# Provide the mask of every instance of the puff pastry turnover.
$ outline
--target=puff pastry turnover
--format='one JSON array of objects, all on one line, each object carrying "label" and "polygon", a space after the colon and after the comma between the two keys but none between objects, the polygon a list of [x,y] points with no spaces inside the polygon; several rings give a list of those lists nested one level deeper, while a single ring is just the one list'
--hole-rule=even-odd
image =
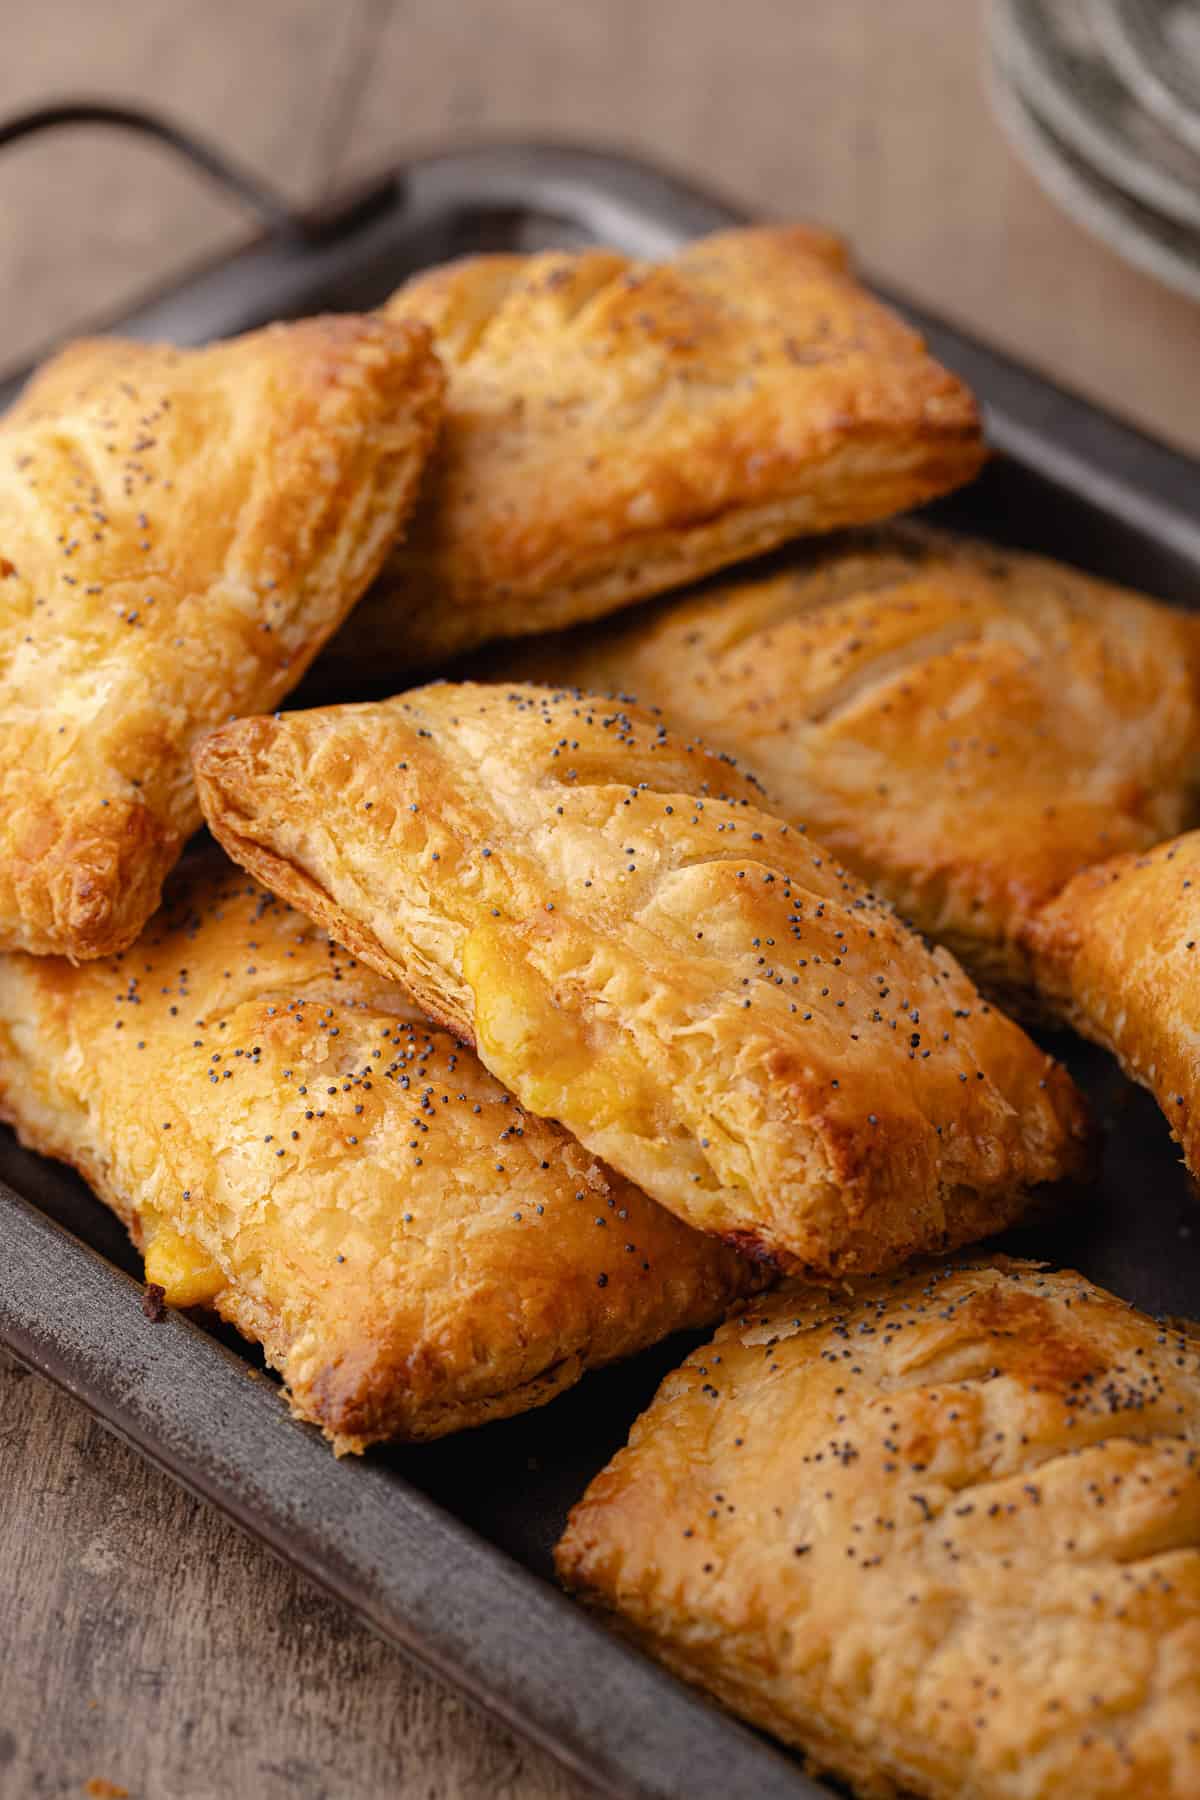
[{"label": "puff pastry turnover", "polygon": [[1073,1273],[1045,1274],[1034,1265],[1003,1261],[873,1282],[849,1302],[782,1290],[726,1326],[665,1382],[623,1449],[576,1506],[556,1556],[562,1578],[585,1598],[616,1612],[636,1637],[671,1667],[874,1800],[909,1793],[944,1800],[1191,1800],[1200,1790],[1200,1335],[1155,1323]]},{"label": "puff pastry turnover", "polygon": [[680,1326],[708,1323],[757,1282],[749,1264],[678,1222],[551,1125],[527,1116],[469,1052],[417,1013],[395,985],[363,969],[302,918],[215,855],[204,867],[179,872],[164,908],[130,952],[84,965],[18,955],[0,958],[0,1109],[31,1147],[72,1163],[126,1223],[169,1302],[212,1307],[263,1348],[286,1382],[296,1414],[321,1426],[341,1451],[389,1437],[424,1439],[542,1404],[588,1368],[635,1351]]},{"label": "puff pastry turnover", "polygon": [[1021,933],[1032,915],[1083,866],[1123,850],[1144,849],[1188,825],[1200,780],[1200,634],[1195,619],[1050,561],[908,526],[857,534],[811,554],[796,554],[786,568],[641,610],[629,620],[504,652],[507,675],[635,696],[748,760],[777,808],[807,825],[922,930],[950,947],[992,989],[1024,1000],[1032,976]]},{"label": "puff pastry turnover", "polygon": [[442,377],[422,326],[345,316],[280,326],[197,352],[109,340],[79,342],[44,367],[0,424],[0,948],[92,958],[127,946],[150,914],[181,843],[200,823],[187,756],[195,734],[234,714],[272,706],[289,690],[372,577],[406,513],[440,413]]},{"label": "puff pastry turnover", "polygon": [[1154,1092],[1193,1175],[1200,1175],[1200,843],[1200,832],[1191,832],[1144,855],[1127,854],[1079,874],[1037,920],[1028,935],[1041,987],[1072,1025],[1116,1055],[1128,1075]]},{"label": "puff pastry turnover", "polygon": [[1033,1186],[1075,1170],[1080,1160],[1083,1106],[1066,1073],[981,998],[950,956],[929,950],[803,834],[758,809],[758,787],[723,759],[636,709],[608,708],[545,689],[438,684],[388,702],[235,722],[207,738],[195,756],[201,798],[212,829],[234,857],[373,966],[404,983],[425,1009],[464,1039],[531,1112],[561,1120],[583,1143],[687,1221],[778,1263],[827,1275],[886,1267],[920,1250],[975,1239],[1015,1219]]},{"label": "puff pastry turnover", "polygon": [[390,301],[388,316],[420,318],[431,326],[449,377],[445,423],[412,531],[332,653],[371,668],[424,665],[486,639],[546,630],[603,613],[804,533],[885,517],[968,480],[983,459],[975,404],[962,384],[933,361],[919,338],[858,286],[838,239],[800,226],[726,232],[694,243],[662,263],[635,262],[613,251],[475,256],[414,278]]}]

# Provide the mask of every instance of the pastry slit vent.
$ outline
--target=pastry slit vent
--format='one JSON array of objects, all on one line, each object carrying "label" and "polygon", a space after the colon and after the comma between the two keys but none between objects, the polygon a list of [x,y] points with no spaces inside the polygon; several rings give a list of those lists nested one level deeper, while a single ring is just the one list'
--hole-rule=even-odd
[{"label": "pastry slit vent", "polygon": [[574,268],[569,285],[565,290],[566,303],[563,307],[561,316],[562,324],[572,324],[580,320],[583,315],[621,286],[628,285],[638,275],[638,264],[626,264],[624,257],[617,260],[615,268],[611,256],[601,256],[594,254],[573,260]]},{"label": "pastry slit vent", "polygon": [[[891,594],[913,580],[913,564],[899,560],[882,568],[865,570],[854,561],[845,569],[827,574],[821,586],[809,580],[802,571],[797,580],[778,583],[764,582],[755,606],[738,613],[717,601],[708,612],[697,617],[694,628],[697,638],[707,638],[707,646],[714,658],[729,653],[772,629],[803,621],[870,594]],[[663,609],[668,611],[678,602],[670,595]]]},{"label": "pastry slit vent", "polygon": [[[497,279],[495,289],[488,294],[489,305],[481,308],[472,333],[456,342],[450,332],[454,362],[461,366],[489,346],[494,327],[505,318],[508,299],[515,293],[522,294],[553,281],[556,271],[552,266],[540,280],[536,277],[531,281],[527,262],[523,261],[520,267],[507,270]],[[588,259],[571,259],[575,266],[557,292],[561,312],[557,323],[562,326],[574,323],[596,297],[602,295],[615,285],[611,257],[595,256],[604,266],[592,266],[592,272],[584,279],[580,271],[589,267]],[[403,299],[402,288],[395,304]]]},{"label": "pastry slit vent", "polygon": [[[491,327],[500,315],[505,301],[521,279],[519,269],[493,270],[494,285],[486,294],[479,297],[481,302],[474,314],[469,327],[459,324],[447,327],[440,341],[443,352],[458,366],[469,362],[484,342]],[[403,317],[402,309],[397,307],[397,312]]]},{"label": "pastry slit vent", "polygon": [[951,652],[966,643],[978,640],[980,636],[978,621],[968,619],[945,627],[938,631],[912,639],[907,643],[877,657],[828,691],[806,708],[804,716],[812,725],[834,725],[861,700],[870,696],[875,689],[880,692],[922,664]]}]

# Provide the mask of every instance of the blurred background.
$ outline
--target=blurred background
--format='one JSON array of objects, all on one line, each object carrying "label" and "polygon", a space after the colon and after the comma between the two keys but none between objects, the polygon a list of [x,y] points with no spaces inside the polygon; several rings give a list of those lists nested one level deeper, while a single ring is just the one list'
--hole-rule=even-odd
[{"label": "blurred background", "polygon": [[[849,234],[867,271],[1178,445],[1200,451],[1200,307],[1135,269],[1058,208],[1013,153],[988,104],[983,0],[450,0],[41,0],[37,6],[6,6],[0,118],[52,95],[79,94],[153,105],[201,133],[302,204],[422,147],[497,134],[570,138],[638,150],[707,182],[758,213],[819,218]],[[13,147],[0,158],[0,368],[15,366],[53,335],[246,236],[247,216],[157,148],[88,129]],[[1076,30],[1089,0],[1057,0],[1039,9]]]},{"label": "blurred background", "polygon": [[[1200,305],[1128,261],[1110,242],[1140,225],[1123,201],[1102,213],[1070,203],[1026,133],[994,117],[996,32],[1039,23],[1026,0],[723,0],[36,0],[7,0],[0,71],[0,117],[65,94],[151,106],[199,133],[302,206],[424,148],[497,135],[572,139],[644,153],[764,215],[817,218],[847,233],[869,273],[1170,442],[1200,453]],[[233,1528],[143,1464],[68,1401],[0,1360],[0,1797],[62,1794],[198,1800],[229,1794],[286,1800],[393,1794],[574,1800],[584,1787],[399,1657]],[[254,221],[159,148],[91,128],[38,139],[0,154],[0,371],[16,367],[59,335],[245,240]],[[1039,12],[1062,29],[1030,83],[1046,101],[1057,73],[1100,122],[1142,129],[1119,112],[1084,29],[1112,0],[1047,0]],[[1187,211],[1187,166],[1173,163],[1176,201]],[[1196,0],[1161,0],[1165,12],[1196,12]]]}]

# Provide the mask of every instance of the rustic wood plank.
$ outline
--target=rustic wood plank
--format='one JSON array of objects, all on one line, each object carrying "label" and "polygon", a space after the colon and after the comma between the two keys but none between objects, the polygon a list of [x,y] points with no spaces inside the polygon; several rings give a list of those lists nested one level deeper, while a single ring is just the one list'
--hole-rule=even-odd
[{"label": "rustic wood plank", "polygon": [[374,1800],[375,1796],[518,1800],[569,1800],[585,1791],[550,1762],[377,1640],[344,1611],[105,1432],[80,1408],[4,1357],[0,1362],[0,1797],[80,1794],[88,1781],[108,1781],[140,1800],[206,1800],[228,1795],[267,1800]]},{"label": "rustic wood plank", "polygon": [[345,163],[361,170],[457,133],[545,135],[631,146],[694,174],[764,214],[815,217],[848,233],[866,267],[914,298],[1166,438],[1200,452],[1200,310],[1135,271],[1066,218],[1017,163],[991,116],[983,89],[982,0],[842,0],[826,6],[747,0],[607,0],[603,6],[555,5],[548,0],[455,0],[410,0],[392,13]]}]

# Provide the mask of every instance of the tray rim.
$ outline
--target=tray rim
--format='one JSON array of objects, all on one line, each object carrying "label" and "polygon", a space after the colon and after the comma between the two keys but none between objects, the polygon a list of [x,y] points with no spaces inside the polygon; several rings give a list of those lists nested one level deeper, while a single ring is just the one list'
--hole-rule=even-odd
[{"label": "tray rim", "polygon": [[[0,1180],[0,1232],[7,1252],[0,1278],[0,1346],[89,1408],[102,1424],[343,1603],[381,1636],[472,1698],[594,1787],[614,1796],[667,1800],[684,1789],[695,1800],[828,1795],[792,1758],[692,1691],[394,1473],[367,1460],[337,1464],[316,1432],[289,1419],[275,1389],[193,1322],[176,1313],[154,1326],[142,1319],[139,1284]],[[933,349],[985,395],[985,414],[992,443],[1042,476],[1200,563],[1200,518],[1188,510],[1200,464],[878,286],[927,335]],[[692,234],[744,222],[745,214],[638,156],[575,145],[494,142],[415,158],[387,178],[410,206],[507,205],[559,210],[589,226],[607,221],[615,238],[632,222],[666,248]],[[248,278],[268,259],[301,253],[265,235],[160,287],[107,326],[152,333],[167,310],[234,267]],[[380,1550],[400,1533],[448,1552],[433,1583],[403,1554],[381,1567]],[[496,1593],[508,1594],[527,1642],[497,1610]],[[316,1535],[336,1521],[337,1557]],[[377,1535],[364,1537],[361,1513]]]},{"label": "tray rim", "polygon": [[[657,1666],[562,1593],[491,1544],[379,1461],[334,1458],[317,1429],[290,1418],[277,1385],[180,1312],[152,1324],[142,1310],[144,1286],[0,1181],[0,1226],[7,1253],[0,1288],[0,1345],[23,1364],[84,1405],[104,1427],[350,1609],[376,1633],[544,1749],[597,1791],[624,1800],[673,1800],[676,1773],[687,1769],[687,1792],[698,1800],[785,1800],[827,1795],[784,1753]],[[604,1730],[611,1708],[619,1708],[620,1742]]]}]

